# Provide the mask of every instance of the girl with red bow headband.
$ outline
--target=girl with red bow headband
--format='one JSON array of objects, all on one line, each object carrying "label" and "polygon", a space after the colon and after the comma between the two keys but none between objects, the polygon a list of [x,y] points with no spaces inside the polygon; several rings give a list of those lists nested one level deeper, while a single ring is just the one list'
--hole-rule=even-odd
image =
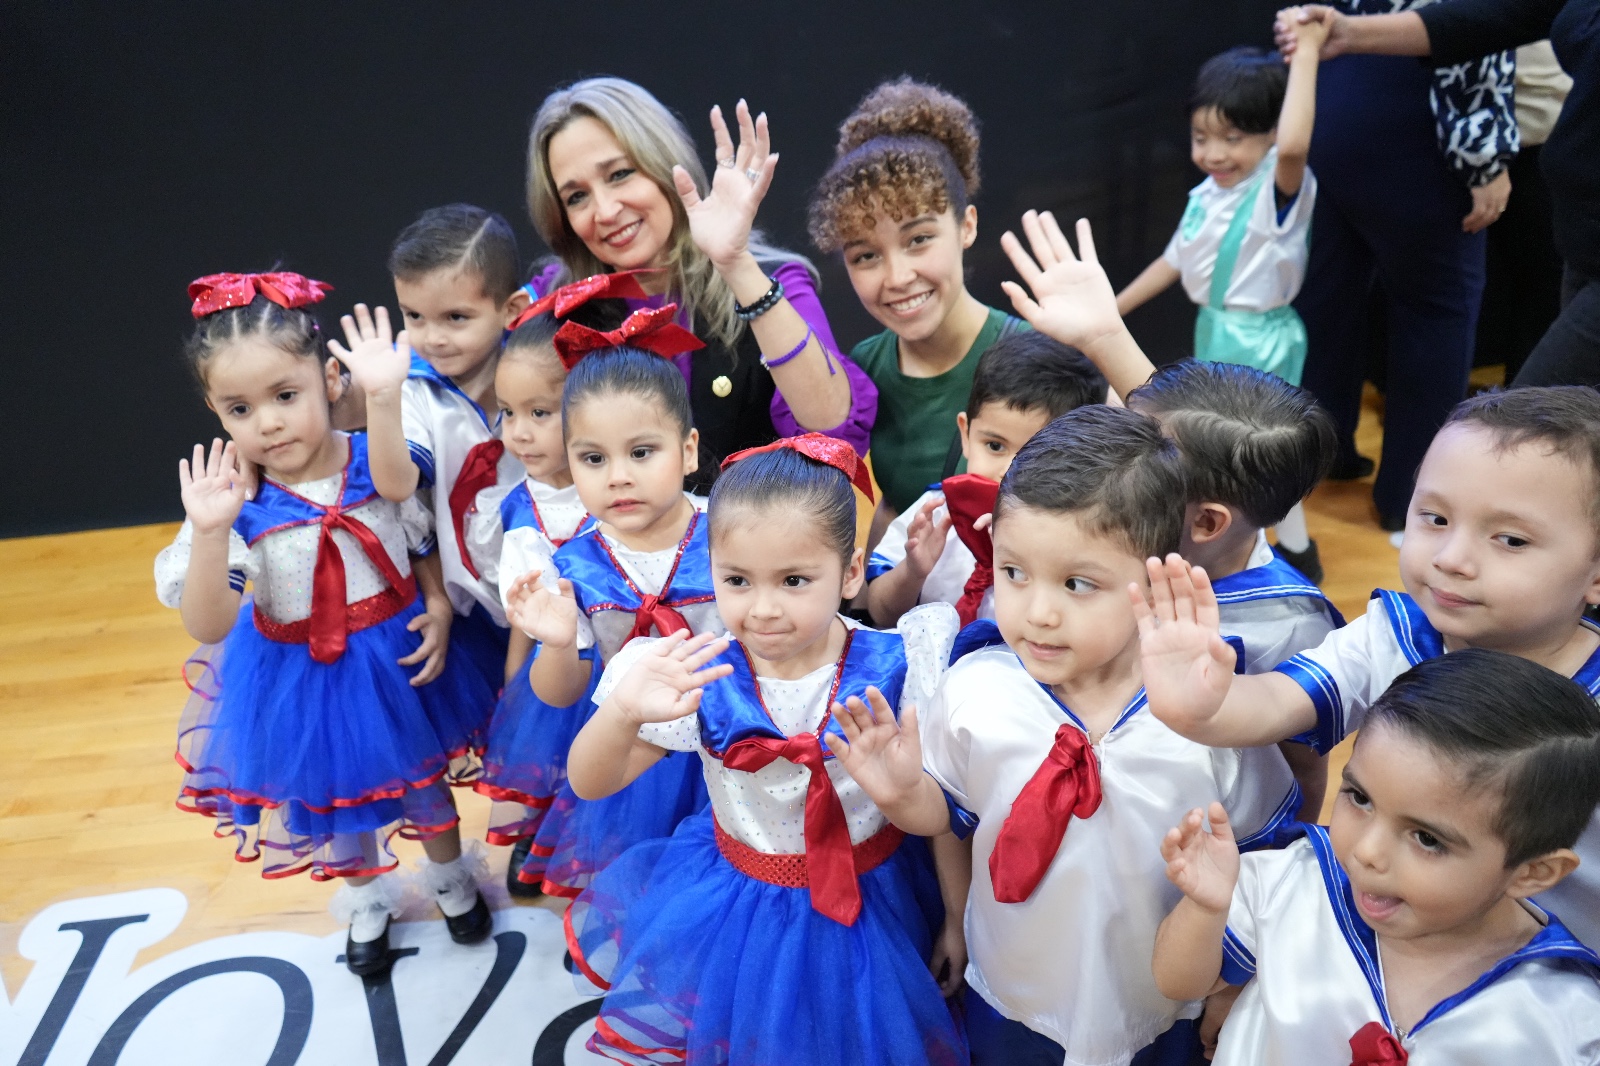
[{"label": "girl with red bow headband", "polygon": [[[683,491],[685,476],[696,469],[698,449],[683,378],[666,357],[633,347],[580,351],[568,346],[559,329],[553,341],[571,364],[563,392],[562,425],[570,468],[579,498],[595,523],[556,550],[548,566],[516,577],[506,592],[509,621],[539,645],[526,676],[542,712],[581,720],[594,710],[590,695],[606,662],[636,636],[722,631],[713,601],[702,500]],[[551,803],[515,876],[549,894],[574,897],[618,855],[634,842],[671,834],[681,820],[705,806],[705,791],[693,759],[684,756],[663,761],[628,789],[601,802],[582,801],[565,785]],[[632,318],[621,330],[643,345],[651,344],[649,324]],[[541,757],[531,748],[507,751],[508,759]],[[525,763],[502,771],[508,776],[532,773]]]},{"label": "girl with red bow headband", "polygon": [[[210,275],[190,285],[197,323],[187,351],[210,407],[231,439],[178,464],[186,521],[155,567],[161,601],[181,610],[188,633],[208,645],[189,665],[194,696],[180,728],[177,758],[186,771],[179,806],[215,818],[219,833],[233,833],[240,860],[265,859],[267,878],[308,871],[313,878],[344,880],[335,908],[351,923],[346,962],[354,973],[376,973],[389,965],[387,929],[395,897],[386,874],[397,865],[388,843],[395,833],[424,842],[431,873],[453,886],[438,897],[457,940],[481,939],[489,930],[489,913],[461,856],[458,821],[446,784],[468,761],[461,717],[493,700],[492,688],[445,654],[452,611],[437,572],[424,561],[434,548],[429,515],[416,501],[390,502],[374,489],[365,436],[334,431],[329,408],[343,390],[337,362],[326,355],[309,307],[330,287],[289,272],[256,275]],[[239,462],[255,463],[263,475],[256,495],[247,500]],[[422,665],[410,679],[402,667]]]},{"label": "girl with red bow headband", "polygon": [[887,699],[903,707],[930,700],[959,627],[953,609],[940,603],[907,613],[898,632],[864,629],[837,612],[863,585],[862,552],[856,548],[854,486],[867,489],[867,472],[849,444],[816,433],[732,455],[710,495],[711,563],[718,612],[729,633],[633,642],[610,662],[594,696],[600,706],[571,749],[570,784],[583,796],[611,795],[660,761],[697,755],[710,793],[711,816],[690,819],[670,838],[639,844],[601,874],[567,913],[568,945],[575,963],[593,982],[609,989],[589,1049],[620,1061],[729,1061],[754,1066],[830,1066],[834,1063],[966,1063],[966,1048],[940,992],[958,988],[964,967],[960,894],[945,909],[925,842],[896,830],[831,754],[821,738],[838,729],[839,700]]}]

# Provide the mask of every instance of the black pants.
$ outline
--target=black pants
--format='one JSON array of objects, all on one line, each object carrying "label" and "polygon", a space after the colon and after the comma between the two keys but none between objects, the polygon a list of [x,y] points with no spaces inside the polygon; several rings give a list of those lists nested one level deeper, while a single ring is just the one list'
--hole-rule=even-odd
[{"label": "black pants", "polygon": [[1508,167],[1513,190],[1505,212],[1487,230],[1486,281],[1477,330],[1475,365],[1505,364],[1507,382],[1511,382],[1560,312],[1563,264],[1554,242],[1551,198],[1540,168],[1541,145],[1525,146]]},{"label": "black pants", "polygon": [[1382,517],[1404,515],[1417,468],[1434,434],[1466,391],[1484,277],[1484,234],[1463,234],[1460,224],[1472,205],[1464,183],[1448,170],[1437,145],[1428,101],[1429,73],[1413,59],[1381,56],[1345,56],[1324,63],[1319,70],[1318,113],[1309,162],[1318,182],[1307,278],[1295,305],[1308,329],[1308,354],[1303,382],[1336,420],[1342,460],[1351,461],[1368,353],[1367,305],[1375,285],[1383,294],[1388,336],[1384,440],[1373,498]]},{"label": "black pants", "polygon": [[1544,335],[1515,379],[1514,386],[1529,386],[1571,384],[1600,386],[1600,279],[1589,277],[1568,267],[1563,277],[1560,314]]}]

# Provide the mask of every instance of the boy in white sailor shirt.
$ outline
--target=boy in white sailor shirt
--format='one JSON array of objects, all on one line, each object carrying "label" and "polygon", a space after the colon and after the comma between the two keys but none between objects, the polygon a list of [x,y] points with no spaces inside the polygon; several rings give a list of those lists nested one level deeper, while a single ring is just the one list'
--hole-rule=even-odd
[{"label": "boy in white sailor shirt", "polygon": [[405,329],[393,343],[386,309],[378,308],[375,319],[362,304],[343,320],[350,349],[330,344],[365,393],[374,483],[386,498],[400,500],[422,489],[431,491],[445,584],[457,616],[451,644],[496,677],[503,676],[508,631],[496,588],[482,578],[469,552],[465,524],[477,493],[493,485],[518,483],[526,472],[498,437],[499,413],[493,383],[506,328],[528,303],[528,294],[519,288],[519,268],[514,233],[501,216],[463,203],[428,210],[399,235],[388,260]]},{"label": "boy in white sailor shirt", "polygon": [[[1600,630],[1583,619],[1585,606],[1600,602],[1600,394],[1584,387],[1544,387],[1483,394],[1460,404],[1436,437],[1418,473],[1399,564],[1406,592],[1379,591],[1365,614],[1312,650],[1292,657],[1270,673],[1234,679],[1232,650],[1214,640],[1218,621],[1208,579],[1176,558],[1151,570],[1156,611],[1141,622],[1145,677],[1153,712],[1183,735],[1202,743],[1252,745],[1298,737],[1325,752],[1360,725],[1373,702],[1402,671],[1423,660],[1471,646],[1520,655],[1568,677],[1600,698]],[[1585,864],[1539,902],[1564,915],[1580,941],[1600,945],[1600,820],[1596,817],[1575,847]]]},{"label": "boy in white sailor shirt", "polygon": [[967,1013],[974,1063],[1120,1064],[1195,1060],[1199,1053],[1194,1024],[1201,1004],[1171,1001],[1156,989],[1144,952],[1179,893],[1165,879],[1158,851],[1166,816],[1189,809],[1196,795],[1222,802],[1254,841],[1265,842],[1294,817],[1299,795],[1277,749],[1213,749],[1185,741],[1147,713],[1129,587],[1142,581],[1146,554],[1176,547],[1182,524],[1183,477],[1176,449],[1154,422],[1129,410],[1097,405],[1077,409],[1052,422],[1022,449],[1002,485],[994,522],[996,619],[964,630],[955,661],[918,734],[914,714],[903,714],[904,729],[859,713],[843,723],[852,746],[841,754],[851,774],[900,828],[911,833],[973,828],[974,859],[966,922],[969,955]]},{"label": "boy in white sailor shirt", "polygon": [[[1335,459],[1336,441],[1332,423],[1311,394],[1269,373],[1243,366],[1185,360],[1152,371],[1147,381],[1128,392],[1128,407],[1158,420],[1183,455],[1189,497],[1180,553],[1189,564],[1205,568],[1216,592],[1222,633],[1242,645],[1244,674],[1268,672],[1293,655],[1317,646],[1345,621],[1314,581],[1301,572],[1267,542],[1265,529],[1276,524],[1317,485]],[[1302,743],[1284,743],[1281,748],[1304,795],[1301,816],[1314,822],[1322,809],[1327,783],[1326,758]]]},{"label": "boy in white sailor shirt", "polygon": [[962,622],[994,617],[991,543],[987,530],[975,528],[976,519],[991,512],[998,487],[1019,448],[1054,418],[1081,405],[1106,402],[1108,385],[1100,373],[1081,353],[1039,332],[1024,330],[1005,335],[988,348],[978,361],[966,410],[956,416],[958,439],[967,470],[934,486],[891,523],[868,559],[866,605],[875,624],[890,628],[914,605],[939,602],[955,605]]},{"label": "boy in white sailor shirt", "polygon": [[1600,710],[1581,687],[1526,659],[1491,651],[1470,649],[1426,660],[1402,675],[1372,707],[1343,777],[1330,828],[1308,827],[1307,838],[1282,851],[1239,856],[1221,806],[1192,811],[1162,844],[1170,879],[1186,893],[1158,934],[1153,970],[1163,991],[1178,998],[1207,991],[1223,979],[1248,984],[1222,1030],[1214,1062],[1231,1066],[1292,1061],[1303,1066],[1467,1066],[1600,1063],[1600,958],[1527,898],[1548,891],[1579,864],[1572,848],[1600,797]]}]

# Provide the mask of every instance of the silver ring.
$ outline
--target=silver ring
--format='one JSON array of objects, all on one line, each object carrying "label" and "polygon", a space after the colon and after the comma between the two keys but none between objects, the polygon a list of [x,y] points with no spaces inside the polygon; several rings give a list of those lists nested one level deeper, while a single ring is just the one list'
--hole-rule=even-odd
[{"label": "silver ring", "polygon": [[750,169],[746,169],[745,174],[753,184],[759,181],[761,174],[759,170],[752,168]]},{"label": "silver ring", "polygon": [[717,158],[717,166],[731,169],[736,166],[735,158],[730,157],[728,158]]}]

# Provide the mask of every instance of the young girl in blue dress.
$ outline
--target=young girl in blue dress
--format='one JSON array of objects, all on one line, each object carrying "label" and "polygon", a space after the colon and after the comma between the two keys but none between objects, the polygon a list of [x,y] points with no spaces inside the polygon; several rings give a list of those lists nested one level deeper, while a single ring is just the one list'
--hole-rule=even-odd
[{"label": "young girl in blue dress", "polygon": [[580,971],[609,991],[588,1047],[619,1062],[701,1064],[966,1063],[967,1051],[933,974],[949,963],[947,987],[959,985],[966,955],[960,932],[965,877],[954,872],[949,922],[925,843],[896,830],[833,756],[821,738],[838,730],[838,701],[870,700],[880,714],[930,701],[960,626],[954,609],[943,603],[914,608],[890,632],[860,628],[837,609],[863,586],[863,553],[854,547],[854,481],[865,482],[865,471],[847,445],[810,433],[732,457],[710,494],[711,570],[726,637],[676,635],[630,644],[608,666],[595,696],[601,707],[576,739],[569,760],[570,785],[584,796],[610,795],[662,760],[697,753],[710,793],[710,812],[685,820],[671,838],[639,844],[602,873],[566,914],[569,949]]},{"label": "young girl in blue dress", "polygon": [[[617,330],[602,332],[568,321],[553,340],[568,370],[562,401],[562,427],[570,469],[579,497],[595,523],[555,551],[550,569],[521,575],[506,591],[507,620],[539,645],[528,673],[532,695],[546,708],[581,707],[584,717],[594,711],[589,696],[605,664],[632,638],[678,631],[721,633],[710,582],[703,500],[683,491],[684,477],[697,469],[697,442],[683,376],[667,356],[700,347],[700,342],[672,322],[675,306],[634,312]],[[601,802],[582,801],[564,784],[545,814],[517,878],[552,895],[576,897],[598,871],[636,842],[670,834],[681,819],[705,806],[706,795],[694,760],[687,755],[664,762],[630,788]]]},{"label": "young girl in blue dress", "polygon": [[[187,521],[155,564],[161,602],[180,609],[189,634],[208,645],[180,731],[177,758],[186,771],[179,807],[214,817],[218,836],[232,832],[241,862],[265,856],[263,875],[272,879],[308,870],[315,880],[344,879],[335,907],[350,917],[347,963],[354,973],[376,973],[389,965],[387,930],[395,898],[385,875],[397,865],[388,843],[394,834],[421,840],[430,860],[423,872],[457,942],[480,940],[490,932],[490,914],[461,855],[457,818],[445,779],[458,752],[446,741],[454,715],[493,698],[473,673],[445,660],[452,613],[432,553],[431,517],[419,503],[386,501],[373,488],[365,437],[334,431],[328,411],[343,389],[337,361],[326,357],[316,321],[303,307],[321,300],[328,286],[291,273],[210,275],[190,285],[197,325],[186,351],[207,399],[231,439],[178,464]],[[260,490],[248,501],[238,462],[253,462],[261,472]],[[405,666],[423,664],[411,678]]]}]

